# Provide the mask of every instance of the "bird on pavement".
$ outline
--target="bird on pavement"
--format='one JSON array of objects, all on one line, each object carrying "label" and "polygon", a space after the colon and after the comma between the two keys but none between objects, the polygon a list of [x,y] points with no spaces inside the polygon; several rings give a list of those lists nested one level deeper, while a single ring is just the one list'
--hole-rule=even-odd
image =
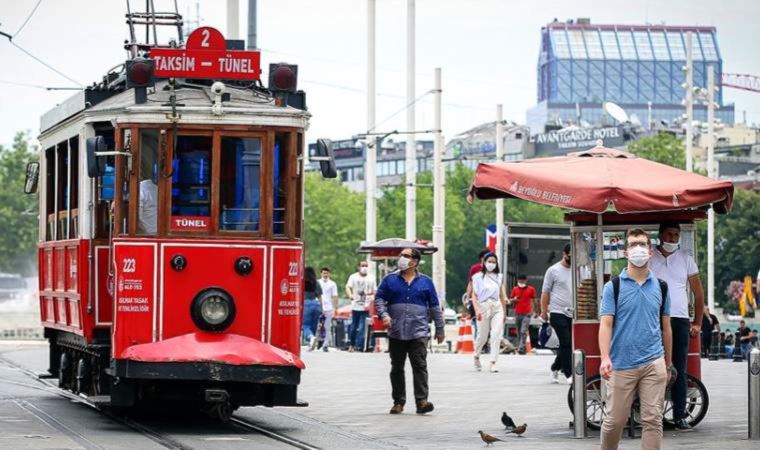
[{"label": "bird on pavement", "polygon": [[511,430],[506,433],[513,433],[521,437],[523,437],[521,435],[525,432],[527,428],[527,424],[523,424]]},{"label": "bird on pavement", "polygon": [[501,419],[502,424],[504,425],[507,430],[511,430],[516,428],[516,425],[513,419],[505,412],[503,412]]},{"label": "bird on pavement", "polygon": [[479,433],[482,440],[488,445],[485,446],[491,446],[494,442],[498,441],[502,441],[502,440],[483,432],[484,431],[480,430],[477,432]]}]

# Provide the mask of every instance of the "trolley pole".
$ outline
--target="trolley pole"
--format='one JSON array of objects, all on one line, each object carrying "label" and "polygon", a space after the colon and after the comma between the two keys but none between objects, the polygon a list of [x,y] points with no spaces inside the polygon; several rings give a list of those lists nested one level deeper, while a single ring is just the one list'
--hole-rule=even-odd
[{"label": "trolley pole", "polygon": [[437,67],[434,71],[434,102],[435,106],[434,117],[434,164],[433,171],[434,185],[433,189],[434,203],[432,236],[434,245],[438,250],[433,256],[433,279],[439,298],[442,302],[446,302],[445,241],[445,173],[442,160],[444,150],[441,126],[442,98],[441,69]]},{"label": "trolley pole", "polygon": [[[496,255],[501,256],[503,249],[503,241],[504,209],[504,200],[500,198],[496,200],[496,216],[495,220],[496,232],[496,246],[495,250]],[[501,104],[497,104],[496,136],[496,161],[500,163],[503,159],[504,151],[503,132],[503,108]],[[506,274],[506,261],[504,260],[500,262],[503,268]],[[503,282],[507,282],[506,277]]]},{"label": "trolley pole", "polygon": [[[365,147],[365,209],[365,239],[368,244],[376,242],[376,167],[377,151],[382,142],[379,137],[370,143],[368,135],[368,141]],[[375,43],[376,31],[375,26],[376,0],[367,0],[367,133],[373,132],[376,119],[375,115],[376,109],[375,104],[376,70]],[[367,255],[369,273],[374,277],[376,276],[375,262],[371,260],[371,255]]]},{"label": "trolley pole", "polygon": [[[715,104],[714,98],[715,94],[714,65],[707,65],[707,120],[708,124],[707,133],[707,163],[708,177],[712,178],[716,178],[715,174],[714,151],[715,136],[714,132],[715,124],[714,116]],[[708,211],[707,250],[707,297],[709,310],[714,312],[715,306],[714,291],[715,273],[714,275],[715,257],[714,253],[715,245],[715,215],[712,205]]]},{"label": "trolley pole", "polygon": [[[416,156],[416,142],[414,133],[409,133],[406,138],[405,155],[406,206],[405,223],[406,239],[413,242],[417,239],[416,226],[416,174],[415,170]],[[406,93],[407,99],[406,124],[409,131],[415,130],[415,10],[415,0],[407,0],[407,56]]]},{"label": "trolley pole", "polygon": [[760,349],[755,348],[749,353],[748,368],[748,438],[751,440],[760,440]]},{"label": "trolley pole", "polygon": [[581,349],[576,349],[573,353],[573,389],[574,393],[573,414],[574,438],[580,439],[588,437],[586,410],[586,357],[585,352]]},{"label": "trolley pole", "polygon": [[686,96],[685,100],[686,106],[686,135],[685,139],[686,155],[686,170],[692,173],[692,162],[693,158],[692,153],[693,129],[693,101],[694,97],[693,80],[693,64],[692,41],[692,32],[686,32],[686,60],[685,75],[686,79],[685,84]]}]

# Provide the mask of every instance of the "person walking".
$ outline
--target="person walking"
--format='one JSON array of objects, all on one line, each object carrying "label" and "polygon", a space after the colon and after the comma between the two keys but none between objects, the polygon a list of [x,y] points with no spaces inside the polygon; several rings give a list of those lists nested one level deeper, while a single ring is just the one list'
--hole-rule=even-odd
[{"label": "person walking", "polygon": [[563,250],[563,256],[560,261],[549,267],[544,276],[541,299],[541,318],[545,321],[549,321],[559,340],[559,346],[557,354],[551,368],[552,374],[551,383],[559,383],[559,372],[561,371],[566,378],[568,384],[572,384],[572,343],[571,339],[572,317],[571,260],[571,249],[570,244],[566,244]]},{"label": "person walking", "polygon": [[364,350],[366,320],[368,316],[369,307],[373,300],[376,288],[375,280],[368,273],[368,262],[362,259],[357,266],[358,271],[350,275],[345,288],[347,294],[351,301],[352,313],[350,333],[349,338],[350,342],[348,351],[352,353],[355,349]]},{"label": "person walking", "polygon": [[748,360],[749,356],[749,352],[751,351],[753,346],[751,341],[752,337],[750,328],[746,326],[746,322],[743,320],[740,321],[740,326],[737,330],[736,334],[738,341],[736,345],[744,360]]},{"label": "person walking", "polygon": [[322,312],[324,319],[324,326],[325,336],[322,348],[323,352],[328,352],[328,346],[333,345],[332,338],[332,324],[334,313],[338,306],[338,289],[336,283],[330,279],[331,270],[327,267],[322,267],[320,273],[321,277],[318,281],[322,292],[321,300]]},{"label": "person walking", "polygon": [[321,289],[317,281],[316,274],[312,267],[306,267],[304,281],[304,309],[302,327],[302,336],[310,350],[316,345],[316,336],[317,328],[321,312]]},{"label": "person walking", "polygon": [[490,372],[498,372],[496,364],[500,350],[501,340],[503,336],[504,320],[506,316],[507,299],[502,275],[499,270],[496,254],[489,253],[484,256],[484,263],[482,269],[472,277],[472,288],[473,303],[478,323],[478,331],[474,357],[475,370],[481,371],[480,355],[487,341],[490,341]]},{"label": "person walking", "polygon": [[529,332],[531,317],[538,311],[537,296],[535,289],[527,283],[527,276],[523,274],[519,274],[516,285],[512,290],[510,294],[510,301],[515,304],[515,321],[518,338],[518,354],[525,354],[525,350],[526,338]]},{"label": "person walking", "polygon": [[635,396],[639,397],[642,429],[641,449],[658,450],[662,447],[662,421],[664,397],[672,366],[671,357],[671,341],[670,301],[667,284],[656,278],[647,265],[652,254],[650,238],[644,230],[635,228],[627,231],[625,247],[628,264],[619,277],[606,283],[603,292],[598,339],[601,357],[600,375],[607,380],[606,414],[601,429],[601,450],[617,450]]},{"label": "person walking", "polygon": [[483,267],[485,255],[492,253],[487,247],[479,252],[478,257],[478,262],[474,263],[470,266],[467,278],[467,284],[465,296],[465,305],[470,316],[473,328],[473,332],[477,334],[477,320],[472,295],[473,290],[472,277],[481,271]]},{"label": "person walking", "polygon": [[377,312],[388,332],[391,364],[390,378],[392,389],[393,406],[390,411],[391,415],[403,413],[406,397],[404,366],[408,357],[412,368],[416,414],[424,414],[434,410],[434,405],[427,400],[429,395],[427,363],[427,345],[430,338],[429,317],[434,321],[436,341],[441,344],[444,340],[444,320],[434,284],[430,278],[418,272],[418,267],[421,256],[419,250],[408,248],[400,252],[398,262],[398,270],[386,276],[382,281],[377,291],[376,298]]},{"label": "person walking", "polygon": [[[654,249],[650,264],[650,269],[656,277],[663,280],[668,284],[671,301],[671,325],[673,337],[673,363],[678,373],[671,389],[675,429],[679,431],[690,431],[691,427],[686,420],[687,379],[686,374],[690,338],[695,338],[700,335],[704,306],[704,294],[698,268],[692,256],[680,247],[680,225],[676,223],[662,223],[659,228],[659,245]],[[690,299],[689,290],[694,294],[695,317],[693,321],[690,319],[689,310]]]}]

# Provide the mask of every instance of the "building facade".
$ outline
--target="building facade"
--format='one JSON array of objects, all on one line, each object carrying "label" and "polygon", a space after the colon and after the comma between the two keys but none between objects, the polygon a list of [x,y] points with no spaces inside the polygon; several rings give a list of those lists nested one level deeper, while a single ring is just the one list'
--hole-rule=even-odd
[{"label": "building facade", "polygon": [[[541,40],[537,71],[537,105],[527,112],[527,122],[532,134],[542,133],[549,129],[570,124],[599,126],[612,125],[616,122],[602,110],[603,102],[614,102],[623,108],[634,123],[639,122],[649,128],[649,117],[655,123],[679,121],[685,112],[682,102],[685,96],[683,85],[685,81],[686,47],[687,33],[692,33],[693,75],[694,86],[706,88],[708,65],[714,68],[716,85],[721,86],[722,62],[715,27],[648,25],[608,25],[592,24],[588,18],[575,21],[548,23],[541,31]],[[715,116],[727,124],[734,123],[734,104],[724,104],[722,90],[717,90],[716,101],[720,106]],[[695,104],[694,120],[706,121],[706,107]]]}]

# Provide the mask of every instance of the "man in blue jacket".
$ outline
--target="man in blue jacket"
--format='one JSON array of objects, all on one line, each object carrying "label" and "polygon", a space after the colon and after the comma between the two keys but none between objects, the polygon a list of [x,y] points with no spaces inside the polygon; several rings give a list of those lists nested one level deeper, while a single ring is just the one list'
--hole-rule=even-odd
[{"label": "man in blue jacket", "polygon": [[434,407],[428,400],[428,377],[426,360],[428,340],[430,336],[429,317],[434,320],[436,329],[435,336],[439,344],[444,341],[444,322],[435,287],[431,279],[417,271],[421,255],[417,249],[405,249],[400,252],[397,271],[385,277],[375,295],[375,301],[378,315],[382,318],[384,326],[389,330],[389,352],[391,360],[391,370],[390,375],[394,406],[390,409],[390,414],[400,414],[403,410],[406,399],[406,393],[404,367],[408,355],[412,369],[417,414],[423,414],[433,411]]}]

